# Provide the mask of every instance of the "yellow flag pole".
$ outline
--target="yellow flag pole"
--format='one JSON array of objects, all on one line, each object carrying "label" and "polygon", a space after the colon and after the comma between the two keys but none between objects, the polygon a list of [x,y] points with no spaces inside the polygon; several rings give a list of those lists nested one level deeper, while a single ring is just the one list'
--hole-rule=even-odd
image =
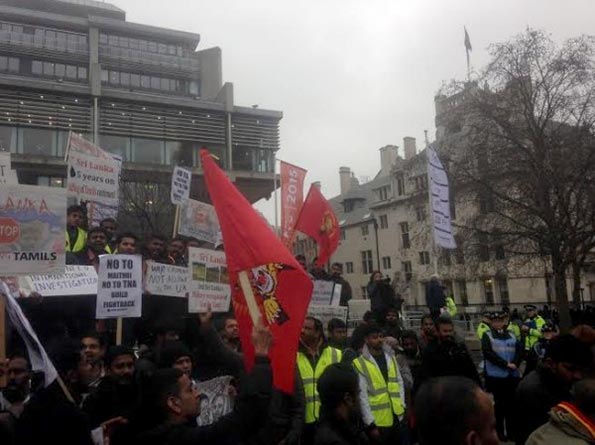
[{"label": "yellow flag pole", "polygon": [[238,274],[240,286],[244,295],[251,318],[254,326],[256,326],[260,324],[261,315],[253,292],[252,286],[248,277],[247,271],[242,271]]}]

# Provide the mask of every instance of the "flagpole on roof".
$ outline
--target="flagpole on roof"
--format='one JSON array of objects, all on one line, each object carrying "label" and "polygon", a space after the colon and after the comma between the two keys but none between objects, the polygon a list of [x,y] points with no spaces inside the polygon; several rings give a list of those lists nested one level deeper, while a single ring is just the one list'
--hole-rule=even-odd
[{"label": "flagpole on roof", "polygon": [[470,52],[472,51],[472,44],[471,46],[470,38],[465,26],[464,27],[464,35],[465,33],[464,43],[466,51],[467,71],[467,79],[469,83],[471,81],[470,76],[471,78],[470,56]]}]

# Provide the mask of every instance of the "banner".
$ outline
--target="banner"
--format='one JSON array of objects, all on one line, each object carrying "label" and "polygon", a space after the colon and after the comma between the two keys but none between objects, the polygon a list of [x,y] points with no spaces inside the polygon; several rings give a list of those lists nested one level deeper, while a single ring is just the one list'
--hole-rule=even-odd
[{"label": "banner", "polygon": [[188,271],[190,278],[188,285],[189,296],[188,309],[190,313],[205,312],[210,304],[212,312],[228,312],[230,305],[231,291],[225,253],[221,251],[189,247]]},{"label": "banner", "polygon": [[221,244],[221,238],[219,222],[213,206],[196,200],[189,199],[180,205],[180,222],[178,230],[178,234],[189,237],[191,237],[211,243],[216,246]]},{"label": "banner", "polygon": [[147,268],[146,273],[145,287],[148,292],[154,295],[170,296],[175,297],[187,297],[187,284],[189,280],[188,268],[146,261]]},{"label": "banner", "polygon": [[75,295],[93,295],[97,294],[98,284],[98,276],[93,266],[86,266],[66,265],[64,274],[38,275],[34,275],[25,277],[28,283],[28,289],[36,292],[45,297]]},{"label": "banner", "polygon": [[295,230],[295,226],[303,201],[303,184],[307,171],[301,168],[282,161],[280,163],[281,189],[281,239],[284,245],[289,247],[293,241]]},{"label": "banner", "polygon": [[0,152],[0,184],[9,184],[13,185],[18,184],[18,180],[16,171],[11,168],[11,152]]},{"label": "banner", "polygon": [[428,146],[426,150],[427,156],[428,179],[430,198],[430,203],[432,214],[433,234],[435,244],[446,249],[456,249],[456,243],[453,234],[451,225],[449,187],[448,178],[445,170],[435,150],[432,146]]},{"label": "banner", "polygon": [[101,203],[88,201],[86,204],[87,211],[87,215],[88,223],[89,227],[99,226],[102,220],[109,218],[117,219],[118,212],[118,208],[116,207],[107,206]]},{"label": "banner", "polygon": [[311,301],[310,305],[329,306],[338,306],[340,302],[340,298],[342,286],[341,284],[334,283],[333,281],[319,280],[313,280],[313,289]]},{"label": "banner", "polygon": [[170,196],[172,204],[177,205],[181,204],[189,199],[190,190],[191,184],[191,177],[192,173],[190,170],[180,167],[176,166],[173,171],[171,185],[171,189]]},{"label": "banner", "polygon": [[222,376],[210,380],[199,382],[196,386],[200,396],[200,414],[196,419],[198,426],[203,426],[210,425],[216,422],[222,417],[232,412],[233,408],[233,401],[229,393],[229,387],[233,379],[231,376]]},{"label": "banner", "polygon": [[127,317],[140,317],[142,308],[142,257],[135,255],[100,255],[96,309],[96,319]]},{"label": "banner", "polygon": [[67,188],[69,197],[74,197],[79,201],[91,201],[100,203],[106,206],[117,207],[119,200],[119,180],[121,168],[121,160],[74,133],[70,132],[67,155],[68,159],[68,175]]},{"label": "banner", "polygon": [[331,319],[336,318],[340,319],[346,323],[347,321],[348,308],[342,306],[334,307],[328,306],[310,305],[308,309],[308,315],[318,319],[322,322],[325,333],[327,330],[328,323]]},{"label": "banner", "polygon": [[37,273],[60,273],[64,271],[65,255],[66,198],[65,190],[60,188],[23,185],[3,185],[0,189],[0,269],[3,275],[27,275]]}]

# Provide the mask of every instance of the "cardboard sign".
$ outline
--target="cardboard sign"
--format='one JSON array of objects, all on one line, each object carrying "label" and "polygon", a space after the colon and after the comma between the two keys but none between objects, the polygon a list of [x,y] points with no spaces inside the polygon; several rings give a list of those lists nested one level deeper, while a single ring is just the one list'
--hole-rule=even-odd
[{"label": "cardboard sign", "polygon": [[338,306],[340,302],[340,298],[342,285],[332,282],[334,281],[318,280],[314,280],[313,283],[314,286],[310,305],[325,306]]},{"label": "cardboard sign", "polygon": [[122,161],[76,134],[71,132],[69,137],[68,156],[68,179],[67,184],[68,196],[74,197],[78,200],[95,202],[112,207],[117,207],[119,200],[119,181]]},{"label": "cardboard sign", "polygon": [[171,191],[170,195],[172,204],[178,205],[184,202],[189,199],[190,190],[191,184],[191,177],[192,173],[190,170],[176,166],[173,171],[172,178],[171,187]]},{"label": "cardboard sign", "polygon": [[191,237],[211,243],[216,246],[221,243],[221,235],[219,223],[216,213],[213,206],[199,201],[189,199],[180,205],[180,222],[178,230],[178,234],[185,236]]},{"label": "cardboard sign", "polygon": [[60,188],[23,185],[3,185],[0,189],[0,269],[3,275],[26,275],[42,273],[60,273],[64,271],[65,255],[66,199],[65,190]]},{"label": "cardboard sign", "polygon": [[347,323],[348,308],[341,306],[336,307],[328,306],[322,306],[310,305],[308,309],[308,315],[319,319],[322,323],[326,333],[328,323],[331,319],[336,318],[340,319]]},{"label": "cardboard sign", "polygon": [[187,285],[189,278],[188,268],[152,262],[147,262],[146,278],[145,282],[146,290],[153,295],[159,295],[177,297],[187,297]]},{"label": "cardboard sign", "polygon": [[188,309],[190,313],[202,312],[206,312],[209,304],[213,312],[227,312],[230,306],[231,292],[225,255],[225,252],[199,248],[194,248],[190,247],[189,252],[188,272],[190,279],[188,285],[189,296]]},{"label": "cardboard sign", "polygon": [[196,387],[201,395],[200,408],[201,415],[196,418],[198,426],[210,425],[214,423],[224,416],[230,413],[233,409],[233,401],[229,394],[229,386],[233,378],[230,376],[222,376],[207,381],[199,382]]},{"label": "cardboard sign", "polygon": [[98,276],[93,266],[86,266],[66,265],[64,274],[38,275],[34,275],[26,277],[31,291],[35,291],[44,297],[74,295],[95,295],[97,291]]},{"label": "cardboard sign", "polygon": [[96,312],[96,319],[127,317],[140,317],[142,308],[142,257],[134,255],[104,255],[100,256]]}]

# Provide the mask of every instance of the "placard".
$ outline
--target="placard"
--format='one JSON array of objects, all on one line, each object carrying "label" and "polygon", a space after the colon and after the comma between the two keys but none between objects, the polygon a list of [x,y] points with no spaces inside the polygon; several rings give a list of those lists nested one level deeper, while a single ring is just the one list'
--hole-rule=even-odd
[{"label": "placard", "polygon": [[152,262],[147,261],[146,266],[147,266],[145,284],[146,290],[153,295],[157,295],[177,297],[187,297],[187,285],[189,278],[188,268]]},{"label": "placard", "polygon": [[199,382],[196,386],[201,397],[200,402],[200,414],[196,419],[198,426],[204,426],[213,424],[222,417],[232,412],[233,408],[233,401],[229,394],[229,387],[233,378],[230,376],[222,376],[207,381]]},{"label": "placard", "polygon": [[192,172],[190,170],[180,167],[176,166],[173,171],[171,185],[171,189],[170,196],[172,204],[178,205],[184,202],[189,199]]},{"label": "placard", "polygon": [[178,230],[178,234],[185,236],[191,237],[211,243],[217,246],[221,241],[221,235],[219,223],[216,213],[213,206],[196,200],[189,199],[180,205],[180,222]]},{"label": "placard", "polygon": [[340,298],[342,285],[332,281],[320,280],[314,280],[313,283],[314,286],[310,305],[327,306],[338,306],[340,302]]},{"label": "placard", "polygon": [[188,284],[189,297],[188,306],[189,313],[206,312],[210,304],[212,312],[226,312],[230,309],[231,291],[226,260],[224,252],[200,248],[189,247],[189,252],[188,271],[190,280]]},{"label": "placard", "polygon": [[42,273],[60,273],[64,271],[65,255],[66,199],[65,190],[60,188],[25,185],[3,185],[0,189],[0,269],[3,275],[26,275]]},{"label": "placard", "polygon": [[98,286],[97,294],[96,315],[97,319],[115,318],[140,317],[142,309],[142,257],[135,255],[118,255],[101,255],[99,259]]},{"label": "placard", "polygon": [[16,171],[11,168],[11,152],[0,152],[0,184],[9,184],[13,185],[18,184],[18,180]]},{"label": "placard", "polygon": [[340,319],[347,323],[348,308],[343,306],[331,307],[333,306],[322,306],[310,305],[308,309],[308,315],[314,317],[318,319],[322,322],[324,330],[326,333],[328,323],[331,319],[336,318]]},{"label": "placard", "polygon": [[26,277],[29,289],[38,293],[43,297],[76,295],[93,295],[97,294],[98,278],[97,273],[93,266],[88,266],[66,265],[64,274],[34,275]]}]

